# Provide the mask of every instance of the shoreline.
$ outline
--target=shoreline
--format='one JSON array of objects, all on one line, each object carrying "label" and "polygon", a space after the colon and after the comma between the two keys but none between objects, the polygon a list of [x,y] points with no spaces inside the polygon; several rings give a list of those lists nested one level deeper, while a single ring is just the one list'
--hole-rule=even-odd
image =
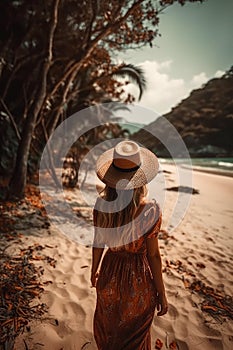
[{"label": "shoreline", "polygon": [[208,167],[196,166],[197,165],[191,166],[183,164],[182,164],[179,166],[185,169],[200,172],[217,175],[221,176],[232,177],[233,177],[233,171],[229,170],[220,169]]}]

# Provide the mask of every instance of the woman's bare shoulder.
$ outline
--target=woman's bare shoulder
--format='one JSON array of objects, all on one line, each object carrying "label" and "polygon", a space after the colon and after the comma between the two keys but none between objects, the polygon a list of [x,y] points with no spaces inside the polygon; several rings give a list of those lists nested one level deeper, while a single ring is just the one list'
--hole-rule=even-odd
[{"label": "woman's bare shoulder", "polygon": [[148,208],[144,213],[146,226],[146,232],[145,237],[148,238],[157,237],[158,234],[160,229],[162,217],[160,208],[158,204],[155,200],[152,200],[147,202]]},{"label": "woman's bare shoulder", "polygon": [[159,205],[155,199],[153,199],[145,201],[144,206],[145,204],[145,216],[147,216],[150,212],[155,213],[159,213],[157,212],[161,210],[160,209]]}]

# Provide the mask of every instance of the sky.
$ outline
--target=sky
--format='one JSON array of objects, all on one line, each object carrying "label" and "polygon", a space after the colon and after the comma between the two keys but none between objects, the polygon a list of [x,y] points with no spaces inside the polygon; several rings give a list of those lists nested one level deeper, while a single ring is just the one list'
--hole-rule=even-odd
[{"label": "sky", "polygon": [[[183,99],[189,96],[191,91],[200,87],[213,77],[219,77],[233,65],[233,0],[207,0],[203,3],[188,3],[183,7],[177,4],[169,7],[161,14],[159,29],[161,37],[156,38],[154,48],[146,47],[136,50],[128,50],[125,54],[121,54],[119,58],[125,62],[141,66],[144,70],[147,82],[147,89],[140,102],[135,102],[139,106],[150,109],[159,115],[169,112],[173,106],[174,107]],[[149,123],[155,119],[152,113],[148,113],[148,115],[141,120],[140,116],[133,117],[129,115],[128,120],[131,121]],[[138,89],[130,84],[129,89],[138,97]]]}]

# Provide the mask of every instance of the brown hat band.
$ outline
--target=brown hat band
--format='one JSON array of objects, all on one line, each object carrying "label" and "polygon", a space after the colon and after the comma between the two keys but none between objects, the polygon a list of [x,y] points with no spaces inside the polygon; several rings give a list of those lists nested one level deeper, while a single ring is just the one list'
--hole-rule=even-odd
[{"label": "brown hat band", "polygon": [[135,171],[139,169],[141,164],[135,166],[130,168],[122,168],[118,166],[112,162],[113,167],[118,170],[124,172],[131,172]]}]

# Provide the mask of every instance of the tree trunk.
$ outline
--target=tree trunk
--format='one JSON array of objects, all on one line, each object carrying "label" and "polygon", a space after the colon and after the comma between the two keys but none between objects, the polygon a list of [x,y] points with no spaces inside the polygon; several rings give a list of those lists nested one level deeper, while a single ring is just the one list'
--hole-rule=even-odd
[{"label": "tree trunk", "polygon": [[21,198],[23,197],[27,179],[27,166],[30,147],[31,142],[36,120],[37,114],[33,114],[28,117],[25,123],[23,131],[21,140],[18,147],[14,172],[9,185],[9,197]]},{"label": "tree trunk", "polygon": [[38,91],[32,110],[28,115],[24,125],[21,141],[20,141],[17,153],[16,162],[13,174],[9,186],[9,196],[15,198],[23,198],[27,179],[27,166],[31,142],[34,130],[36,125],[36,121],[46,96],[47,82],[47,77],[52,61],[52,52],[54,35],[57,23],[58,9],[60,0],[54,0],[53,4],[51,17],[49,25],[49,33],[46,51],[46,56],[43,63],[42,67],[41,72],[42,79]]}]

